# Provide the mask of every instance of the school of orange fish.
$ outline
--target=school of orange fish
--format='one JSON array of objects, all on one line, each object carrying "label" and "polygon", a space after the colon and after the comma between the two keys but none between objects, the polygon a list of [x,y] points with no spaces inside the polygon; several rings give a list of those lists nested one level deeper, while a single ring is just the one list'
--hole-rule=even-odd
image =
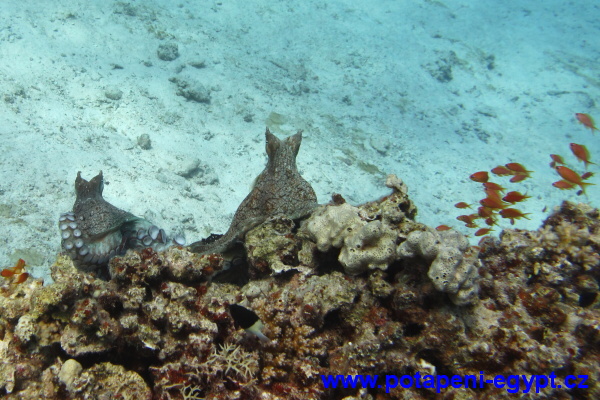
[{"label": "school of orange fish", "polygon": [[0,273],[1,276],[5,278],[10,280],[11,283],[16,284],[20,284],[26,281],[30,274],[24,271],[26,263],[23,259],[19,259],[16,263],[14,267],[4,268]]},{"label": "school of orange fish", "polygon": [[[480,201],[476,212],[458,216],[456,219],[464,223],[467,228],[477,229],[474,235],[479,236],[489,235],[497,224],[499,218],[508,219],[513,226],[516,219],[527,218],[528,213],[524,213],[513,206],[531,197],[518,191],[510,191],[504,194],[507,189],[496,183],[490,181],[490,174],[486,171],[479,171],[470,175],[470,179],[482,184],[485,195]],[[597,165],[590,161],[590,154],[584,144],[570,143],[570,150],[577,160],[584,163],[585,172],[579,174],[572,168],[567,167],[562,156],[555,154],[550,154],[551,160],[550,167],[554,169],[562,179],[555,182],[551,185],[562,190],[569,190],[579,187],[578,195],[585,194],[585,187],[594,184],[585,181],[595,175],[587,170],[589,165]],[[510,176],[509,183],[517,183],[529,178],[532,171],[527,170],[522,164],[513,162],[491,168],[491,173],[499,177]],[[574,117],[584,126],[590,129],[593,134],[597,129],[591,116],[583,113],[576,113]],[[471,209],[475,205],[464,202],[460,202],[453,205],[459,209]],[[435,228],[439,231],[452,229],[449,225],[440,225]],[[486,226],[482,227],[476,223],[482,219]]]}]

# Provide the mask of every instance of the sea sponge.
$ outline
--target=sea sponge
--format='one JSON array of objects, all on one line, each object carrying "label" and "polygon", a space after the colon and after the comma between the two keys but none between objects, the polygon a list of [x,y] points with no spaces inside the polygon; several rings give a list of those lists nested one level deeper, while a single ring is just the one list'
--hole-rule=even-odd
[{"label": "sea sponge", "polygon": [[388,264],[396,258],[395,243],[397,235],[387,224],[379,220],[370,220],[364,211],[347,203],[335,205],[320,206],[302,226],[301,233],[315,242],[319,251],[325,252],[332,248],[342,248],[338,259],[344,268],[345,272],[351,275],[357,275],[369,269],[386,269]]},{"label": "sea sponge", "polygon": [[344,239],[344,243],[338,259],[344,267],[345,272],[351,275],[357,275],[369,269],[378,269],[385,270],[389,264],[396,258],[396,241],[397,234],[381,221],[371,221],[356,230],[351,231]]},{"label": "sea sponge", "polygon": [[359,209],[347,203],[343,203],[338,205],[325,205],[318,207],[306,221],[302,225],[301,231],[317,244],[317,249],[322,252],[328,252],[332,247],[341,248],[348,233],[361,228],[366,222],[361,219],[359,215]]},{"label": "sea sponge", "polygon": [[455,305],[463,305],[473,303],[477,297],[478,289],[477,283],[479,262],[476,257],[468,252],[469,243],[465,236],[454,230],[439,232],[431,230],[424,231],[414,231],[409,234],[404,242],[397,247],[397,255],[402,259],[421,257],[427,261],[431,262],[428,272],[428,276],[438,291],[447,292]]}]

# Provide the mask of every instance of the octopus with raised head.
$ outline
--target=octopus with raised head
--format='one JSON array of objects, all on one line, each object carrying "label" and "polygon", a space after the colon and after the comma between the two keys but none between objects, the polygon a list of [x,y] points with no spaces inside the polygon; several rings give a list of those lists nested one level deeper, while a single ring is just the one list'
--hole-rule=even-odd
[{"label": "octopus with raised head", "polygon": [[248,231],[272,217],[281,216],[292,219],[299,219],[311,213],[317,205],[317,198],[312,186],[297,172],[296,159],[302,140],[302,131],[299,131],[294,135],[281,140],[272,134],[267,127],[265,135],[268,160],[265,168],[256,179],[252,190],[238,207],[228,231],[222,236],[213,242],[199,241],[192,243],[188,248],[194,253],[219,253],[225,251],[237,240],[242,239]]},{"label": "octopus with raised head", "polygon": [[[169,246],[169,240],[164,230],[159,228],[148,221],[116,207],[104,200],[102,195],[104,184],[102,170],[98,175],[88,181],[82,178],[79,171],[75,181],[76,199],[72,211],[61,214],[59,220],[59,225],[62,241],[62,247],[72,258],[78,266],[93,269],[104,266],[112,256],[124,254],[127,249],[135,248],[152,247],[160,249]],[[180,245],[186,244],[182,235],[176,235],[173,239],[174,243]]]}]

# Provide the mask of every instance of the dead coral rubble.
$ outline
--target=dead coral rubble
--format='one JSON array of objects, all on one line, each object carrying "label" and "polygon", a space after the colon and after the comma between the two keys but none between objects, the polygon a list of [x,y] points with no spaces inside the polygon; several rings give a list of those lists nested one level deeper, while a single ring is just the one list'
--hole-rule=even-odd
[{"label": "dead coral rubble", "polygon": [[[489,385],[481,389],[447,388],[439,395],[431,388],[367,389],[325,389],[320,374],[379,374],[424,374],[523,375],[556,373],[558,380],[569,374],[595,376],[600,366],[600,259],[600,223],[597,210],[565,203],[535,232],[513,230],[503,232],[500,239],[486,239],[477,260],[461,238],[435,234],[427,227],[413,221],[414,210],[399,182],[395,181],[395,192],[381,200],[357,207],[345,205],[341,199],[314,212],[312,222],[337,221],[326,233],[305,226],[297,231],[289,219],[273,219],[249,232],[246,246],[252,279],[242,287],[210,280],[223,266],[223,259],[215,255],[198,256],[178,247],[159,253],[150,250],[134,251],[110,261],[111,280],[107,282],[76,270],[69,259],[61,255],[53,267],[54,284],[44,287],[34,279],[23,285],[3,285],[0,291],[0,395],[8,399],[280,399],[484,399],[513,398],[517,395]],[[233,302],[254,310],[265,325],[263,333],[271,339],[267,344],[235,327],[227,308]],[[600,399],[600,384],[591,378],[586,389],[545,388],[538,394],[518,395],[538,399]],[[344,246],[368,250],[351,265],[341,256]],[[447,285],[435,278],[445,271],[433,266],[438,258],[455,258],[446,271]],[[360,246],[350,237],[373,222],[380,237],[361,234]],[[463,288],[468,292],[466,305],[455,304]],[[392,248],[393,255],[378,250]]]}]

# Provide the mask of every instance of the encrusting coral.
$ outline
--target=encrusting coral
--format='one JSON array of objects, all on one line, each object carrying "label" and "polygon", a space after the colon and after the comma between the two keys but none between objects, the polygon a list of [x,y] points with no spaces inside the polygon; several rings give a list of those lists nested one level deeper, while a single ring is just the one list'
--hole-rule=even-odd
[{"label": "encrusting coral", "polygon": [[[414,221],[416,211],[399,180],[390,176],[391,195],[354,208],[335,195],[332,204],[319,207],[299,230],[291,219],[276,217],[249,231],[245,242],[250,281],[235,285],[216,278],[227,264],[219,254],[197,255],[179,246],[160,252],[148,248],[112,258],[108,265],[110,280],[102,280],[75,267],[71,259],[61,254],[52,268],[53,284],[44,287],[35,278],[17,286],[6,282],[0,288],[0,395],[8,399],[287,399],[509,399],[517,395],[490,384],[478,389],[446,388],[439,394],[430,387],[392,388],[324,388],[322,374],[378,374],[382,386],[386,375],[487,375],[526,375],[555,373],[559,381],[570,375],[595,375],[600,365],[600,258],[600,222],[598,210],[565,202],[537,231],[508,230],[481,243],[479,253],[456,232],[439,233]],[[518,394],[524,398],[549,399],[600,399],[600,383],[591,377],[585,389],[541,388],[540,393]],[[253,310],[264,324],[263,333],[271,340],[264,342],[236,327],[228,309],[234,303]],[[360,256],[349,257],[351,248]]]},{"label": "encrusting coral", "polygon": [[344,202],[320,206],[302,225],[301,232],[314,242],[319,252],[326,252],[333,248],[340,248],[338,259],[345,272],[351,275],[357,275],[369,270],[379,269],[384,270],[395,261],[419,257],[430,263],[428,275],[438,290],[449,293],[451,300],[458,305],[473,303],[477,295],[477,280],[479,263],[466,238],[457,231],[438,232],[414,221],[416,209],[408,197],[406,187],[395,175],[389,175],[385,185],[393,189],[393,193],[378,202],[368,203],[359,207],[354,207]]},{"label": "encrusting coral", "polygon": [[470,250],[469,242],[463,235],[456,231],[445,231],[439,232],[429,229],[424,231],[414,231],[409,234],[406,239],[398,248],[398,256],[402,259],[408,259],[420,256],[431,263],[428,274],[436,289],[449,294],[452,301],[459,306],[471,303],[476,299],[478,287],[477,285],[479,261],[476,257],[476,252]]}]

